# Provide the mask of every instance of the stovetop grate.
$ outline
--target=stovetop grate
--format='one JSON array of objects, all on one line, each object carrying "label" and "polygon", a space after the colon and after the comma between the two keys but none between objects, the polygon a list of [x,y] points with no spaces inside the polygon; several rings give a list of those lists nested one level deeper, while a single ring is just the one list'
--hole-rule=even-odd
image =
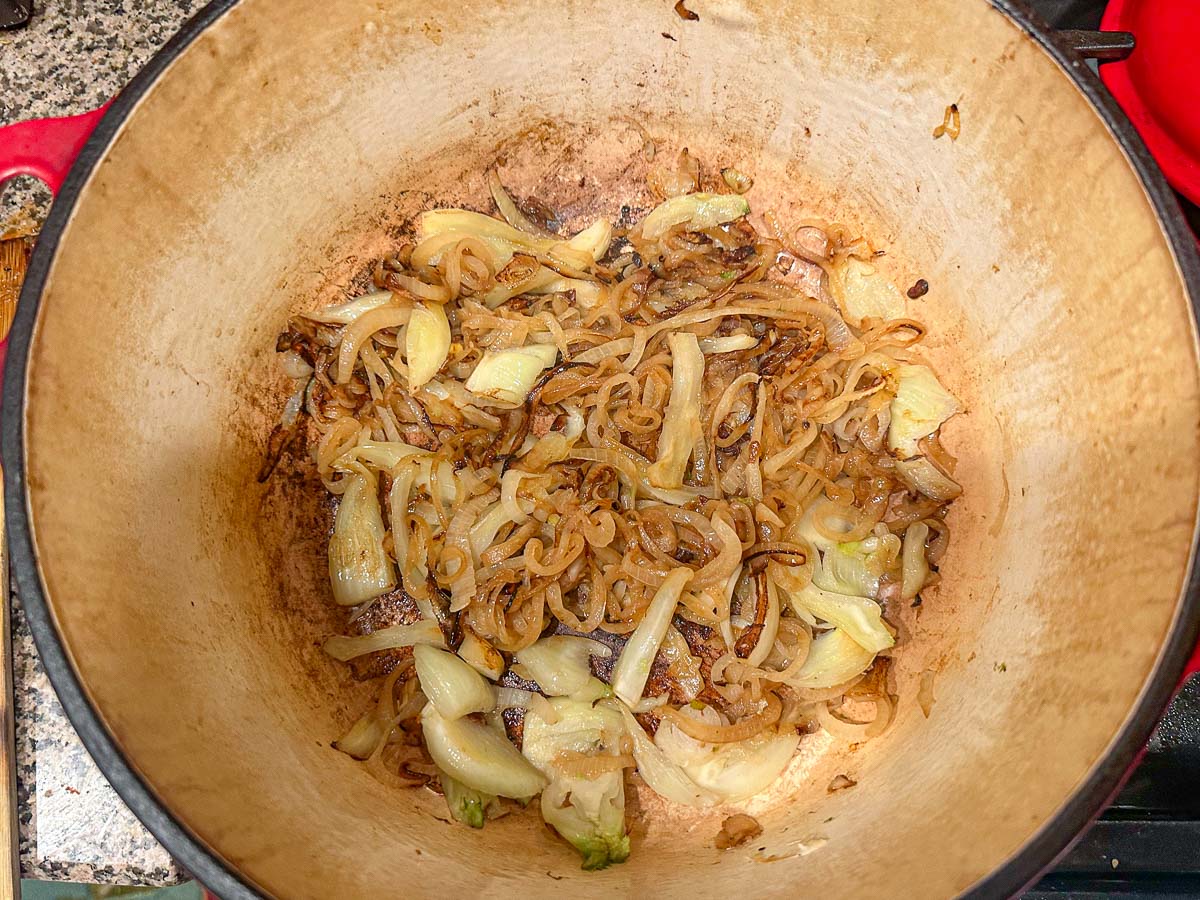
[{"label": "stovetop grate", "polygon": [[1129,897],[1200,897],[1200,676],[1196,676],[1180,691],[1148,745],[1146,756],[1112,805],[1057,866],[1026,897],[1033,900]]}]

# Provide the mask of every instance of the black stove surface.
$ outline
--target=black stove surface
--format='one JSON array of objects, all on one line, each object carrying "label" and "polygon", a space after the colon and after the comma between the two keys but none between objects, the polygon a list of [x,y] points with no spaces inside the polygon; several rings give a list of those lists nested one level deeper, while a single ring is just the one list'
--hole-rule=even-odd
[{"label": "black stove surface", "polygon": [[1194,676],[1178,694],[1148,745],[1144,759],[1111,806],[1047,876],[1025,896],[1028,900],[1079,900],[1083,898],[1144,897],[1200,897],[1200,676]]},{"label": "black stove surface", "polygon": [[[1117,898],[1200,898],[1200,674],[1181,689],[1148,744],[1146,755],[1113,804],[1044,878],[1024,896],[1026,900],[1109,900]],[[1044,19],[1058,28],[1098,29],[1106,0],[1028,0]],[[1200,232],[1200,209],[1181,201],[1192,225]]]}]

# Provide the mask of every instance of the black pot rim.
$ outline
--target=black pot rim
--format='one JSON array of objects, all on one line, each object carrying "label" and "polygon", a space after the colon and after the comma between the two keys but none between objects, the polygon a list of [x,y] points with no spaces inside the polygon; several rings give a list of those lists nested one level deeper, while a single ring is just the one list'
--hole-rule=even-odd
[{"label": "black pot rim", "polygon": [[[92,757],[123,800],[171,854],[213,892],[224,898],[254,898],[262,896],[253,884],[175,818],[125,756],[84,689],[66,651],[40,579],[31,521],[25,501],[24,414],[28,356],[40,300],[60,240],[84,185],[121,125],[170,64],[204,31],[240,1],[213,0],[182,27],[120,93],[84,147],[56,199],[33,256],[10,335],[0,414],[6,513],[12,571],[42,662],[69,718]],[[1191,566],[1170,633],[1141,697],[1104,757],[1068,799],[1015,854],[965,892],[965,897],[982,898],[1012,896],[1035,881],[1077,838],[1118,789],[1173,694],[1178,678],[1200,632],[1200,568],[1194,539]],[[1191,301],[1193,320],[1200,318],[1200,256],[1174,196],[1138,134],[1096,76],[1022,0],[989,0],[1057,62],[1097,111],[1129,159],[1151,201],[1172,248]]]}]

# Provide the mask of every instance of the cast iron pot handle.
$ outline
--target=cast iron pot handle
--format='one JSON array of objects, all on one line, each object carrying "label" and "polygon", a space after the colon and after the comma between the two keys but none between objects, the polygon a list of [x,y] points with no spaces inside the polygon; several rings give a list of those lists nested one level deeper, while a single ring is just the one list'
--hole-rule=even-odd
[{"label": "cast iron pot handle", "polygon": [[1136,42],[1133,33],[1118,31],[1060,30],[1058,34],[1069,47],[1082,57],[1103,62],[1124,60],[1134,51]]}]

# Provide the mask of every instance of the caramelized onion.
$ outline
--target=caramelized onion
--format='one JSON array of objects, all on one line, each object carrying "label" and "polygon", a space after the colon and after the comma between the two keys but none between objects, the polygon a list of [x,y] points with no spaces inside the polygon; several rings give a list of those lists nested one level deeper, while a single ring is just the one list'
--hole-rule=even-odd
[{"label": "caramelized onion", "polygon": [[779,721],[783,706],[778,696],[772,692],[765,697],[766,703],[762,710],[747,718],[730,725],[713,725],[682,714],[678,709],[668,708],[662,711],[662,715],[670,720],[678,729],[696,740],[708,743],[730,743],[745,740],[758,734]]},{"label": "caramelized onion", "polygon": [[563,776],[571,778],[592,779],[604,774],[626,768],[632,768],[637,764],[631,755],[611,755],[607,754],[591,755],[580,754],[564,755],[553,760],[553,765]]},{"label": "caramelized onion", "polygon": [[457,511],[446,530],[445,543],[446,549],[455,551],[456,566],[445,573],[449,576],[452,597],[451,612],[456,612],[466,607],[476,592],[475,571],[469,537],[469,532],[482,510],[497,498],[493,492],[468,501]]},{"label": "caramelized onion", "polygon": [[[618,862],[628,854],[622,769],[636,765],[647,785],[673,802],[702,806],[746,800],[778,778],[813,721],[855,743],[882,732],[894,713],[882,679],[896,630],[883,617],[949,572],[934,572],[948,545],[947,507],[963,492],[939,434],[961,404],[920,355],[927,328],[912,318],[870,241],[842,225],[750,217],[749,177],[732,169],[702,172],[697,157],[676,147],[649,176],[655,207],[638,222],[597,219],[574,235],[552,233],[565,219],[529,200],[518,206],[493,165],[485,180],[501,218],[463,209],[429,209],[415,217],[415,236],[377,265],[371,280],[384,290],[290,321],[276,343],[288,381],[283,433],[267,441],[271,476],[286,436],[296,476],[309,460],[337,506],[329,569],[348,620],[371,634],[333,637],[326,646],[340,660],[391,650],[378,663],[417,651],[425,692],[405,659],[385,681],[376,709],[352,726],[337,744],[390,783],[416,785],[441,776],[422,759],[412,719],[422,708],[426,744],[475,826],[484,825],[485,793],[525,798],[545,783],[541,807],[549,824],[584,852],[586,866]],[[555,745],[539,762],[504,737],[518,726],[509,708],[524,709],[523,736]],[[916,700],[928,715],[933,678],[923,676]],[[512,677],[540,686],[539,694],[497,685]],[[652,741],[634,714],[661,723]],[[708,703],[700,712],[670,706],[698,698]],[[606,839],[595,841],[597,817],[604,818]]]},{"label": "caramelized onion", "polygon": [[743,553],[743,561],[750,561],[763,557],[767,557],[774,561],[787,565],[802,566],[808,560],[808,548],[803,544],[787,541],[771,541],[756,543]]}]

